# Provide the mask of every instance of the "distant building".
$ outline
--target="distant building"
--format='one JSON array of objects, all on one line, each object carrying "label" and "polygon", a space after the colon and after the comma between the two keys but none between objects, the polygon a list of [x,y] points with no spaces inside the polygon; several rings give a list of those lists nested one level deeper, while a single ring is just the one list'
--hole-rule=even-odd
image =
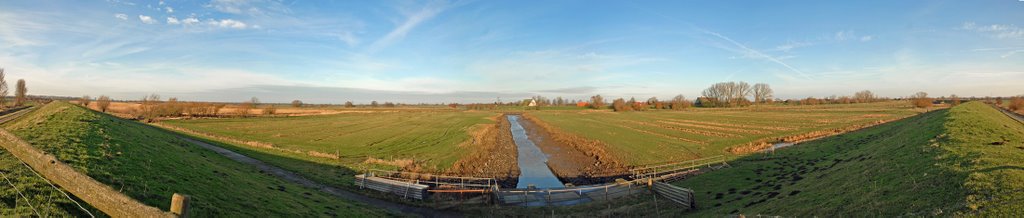
[{"label": "distant building", "polygon": [[580,101],[576,103],[576,106],[579,107],[587,107],[591,105],[588,102]]},{"label": "distant building", "polygon": [[538,106],[537,101],[536,103],[536,99],[531,99],[530,104],[529,102],[528,107],[534,107]]}]

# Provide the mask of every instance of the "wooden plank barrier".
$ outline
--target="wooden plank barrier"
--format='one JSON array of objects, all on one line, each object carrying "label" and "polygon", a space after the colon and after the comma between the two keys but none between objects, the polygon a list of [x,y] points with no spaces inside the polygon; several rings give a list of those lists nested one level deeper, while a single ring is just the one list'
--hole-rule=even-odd
[{"label": "wooden plank barrier", "polygon": [[364,175],[360,174],[361,175],[356,175],[355,184],[360,187],[390,193],[407,198],[422,200],[427,198],[427,191],[430,186],[409,182],[397,181],[371,176]]},{"label": "wooden plank barrier", "polygon": [[658,194],[663,196],[683,206],[688,209],[696,209],[696,203],[694,199],[693,192],[692,190],[680,187],[675,186],[668,183],[660,182],[654,182],[652,189]]}]

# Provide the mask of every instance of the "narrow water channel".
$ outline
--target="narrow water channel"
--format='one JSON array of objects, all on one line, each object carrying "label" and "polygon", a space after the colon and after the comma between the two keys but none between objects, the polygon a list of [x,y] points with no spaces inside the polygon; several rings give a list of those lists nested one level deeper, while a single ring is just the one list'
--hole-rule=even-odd
[{"label": "narrow water channel", "polygon": [[509,115],[507,118],[511,125],[511,132],[518,151],[518,155],[517,160],[520,171],[520,175],[518,181],[517,188],[526,188],[532,185],[538,188],[560,188],[565,186],[553,173],[547,165],[547,155],[529,139],[525,130],[519,122],[521,116],[515,115]]}]

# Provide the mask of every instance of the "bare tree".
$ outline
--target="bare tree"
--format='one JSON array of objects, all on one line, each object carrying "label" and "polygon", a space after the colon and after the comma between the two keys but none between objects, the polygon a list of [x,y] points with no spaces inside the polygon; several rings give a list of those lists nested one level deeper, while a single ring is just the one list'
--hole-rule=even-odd
[{"label": "bare tree", "polygon": [[957,105],[961,104],[961,100],[960,97],[954,94],[950,96],[951,101],[951,105],[953,106],[957,106]]},{"label": "bare tree", "polygon": [[239,104],[236,110],[236,114],[240,116],[247,116],[249,115],[249,111],[255,108],[255,104],[251,101],[247,101]]},{"label": "bare tree", "polygon": [[27,100],[27,88],[24,79],[19,79],[16,84],[15,102],[15,106],[22,106]]},{"label": "bare tree", "polygon": [[755,101],[755,103],[766,103],[772,99],[773,95],[773,91],[769,85],[764,83],[758,83],[753,86],[752,90]]},{"label": "bare tree", "polygon": [[675,96],[671,101],[670,105],[672,110],[681,110],[690,106],[689,102],[682,94]]},{"label": "bare tree", "polygon": [[591,102],[590,104],[592,108],[596,109],[600,109],[605,108],[605,103],[603,98],[601,95],[591,96]]},{"label": "bare tree", "polygon": [[79,101],[80,104],[85,107],[89,107],[88,106],[91,100],[91,97],[88,95],[84,95]]},{"label": "bare tree", "polygon": [[4,69],[0,67],[0,109],[6,108],[7,105],[6,102],[7,104],[8,87],[5,77]]},{"label": "bare tree", "polygon": [[703,101],[701,103],[702,106],[717,107],[745,106],[750,102],[745,98],[751,94],[751,86],[745,82],[723,82],[714,84],[701,93],[707,98],[707,102]]},{"label": "bare tree", "polygon": [[911,96],[910,99],[912,103],[915,107],[922,108],[926,108],[932,106],[932,99],[927,96],[929,95],[925,92],[918,92]]},{"label": "bare tree", "polygon": [[876,97],[871,91],[867,90],[863,90],[855,93],[853,98],[858,103],[866,103],[875,101]]},{"label": "bare tree", "polygon": [[1018,111],[1024,109],[1024,96],[1017,96],[1013,97],[1009,100],[1008,109],[1012,111]]},{"label": "bare tree", "polygon": [[302,107],[303,103],[302,101],[298,100],[293,100],[291,103],[292,106],[297,108]]},{"label": "bare tree", "polygon": [[103,95],[101,95],[97,100],[96,104],[98,108],[101,112],[107,112],[108,109],[111,103],[111,99],[107,96]]},{"label": "bare tree", "polygon": [[623,99],[622,98],[618,98],[613,101],[612,105],[612,109],[617,112],[628,111],[632,111],[633,108]]},{"label": "bare tree", "polygon": [[344,107],[347,108],[352,108],[356,106],[352,103],[354,102],[348,101],[347,100],[344,104]]},{"label": "bare tree", "polygon": [[256,97],[251,97],[250,101],[249,101],[253,106],[254,107],[258,107],[260,103],[259,99]]},{"label": "bare tree", "polygon": [[261,113],[264,115],[272,115],[276,114],[276,109],[274,105],[270,105],[270,106],[261,110]]},{"label": "bare tree", "polygon": [[370,106],[374,108],[378,107],[378,105],[379,105],[377,101],[372,101],[370,105]]}]

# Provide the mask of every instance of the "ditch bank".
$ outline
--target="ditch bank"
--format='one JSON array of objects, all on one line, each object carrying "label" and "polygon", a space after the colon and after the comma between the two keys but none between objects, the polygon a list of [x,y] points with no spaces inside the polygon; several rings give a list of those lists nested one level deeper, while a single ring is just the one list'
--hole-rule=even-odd
[{"label": "ditch bank", "polygon": [[522,114],[518,121],[524,130],[529,140],[538,147],[547,157],[547,165],[556,176],[564,183],[571,183],[575,185],[598,184],[612,182],[617,178],[622,178],[628,175],[628,169],[622,165],[620,161],[614,158],[605,150],[606,146],[601,142],[584,138],[576,135],[564,132],[528,114]]}]

